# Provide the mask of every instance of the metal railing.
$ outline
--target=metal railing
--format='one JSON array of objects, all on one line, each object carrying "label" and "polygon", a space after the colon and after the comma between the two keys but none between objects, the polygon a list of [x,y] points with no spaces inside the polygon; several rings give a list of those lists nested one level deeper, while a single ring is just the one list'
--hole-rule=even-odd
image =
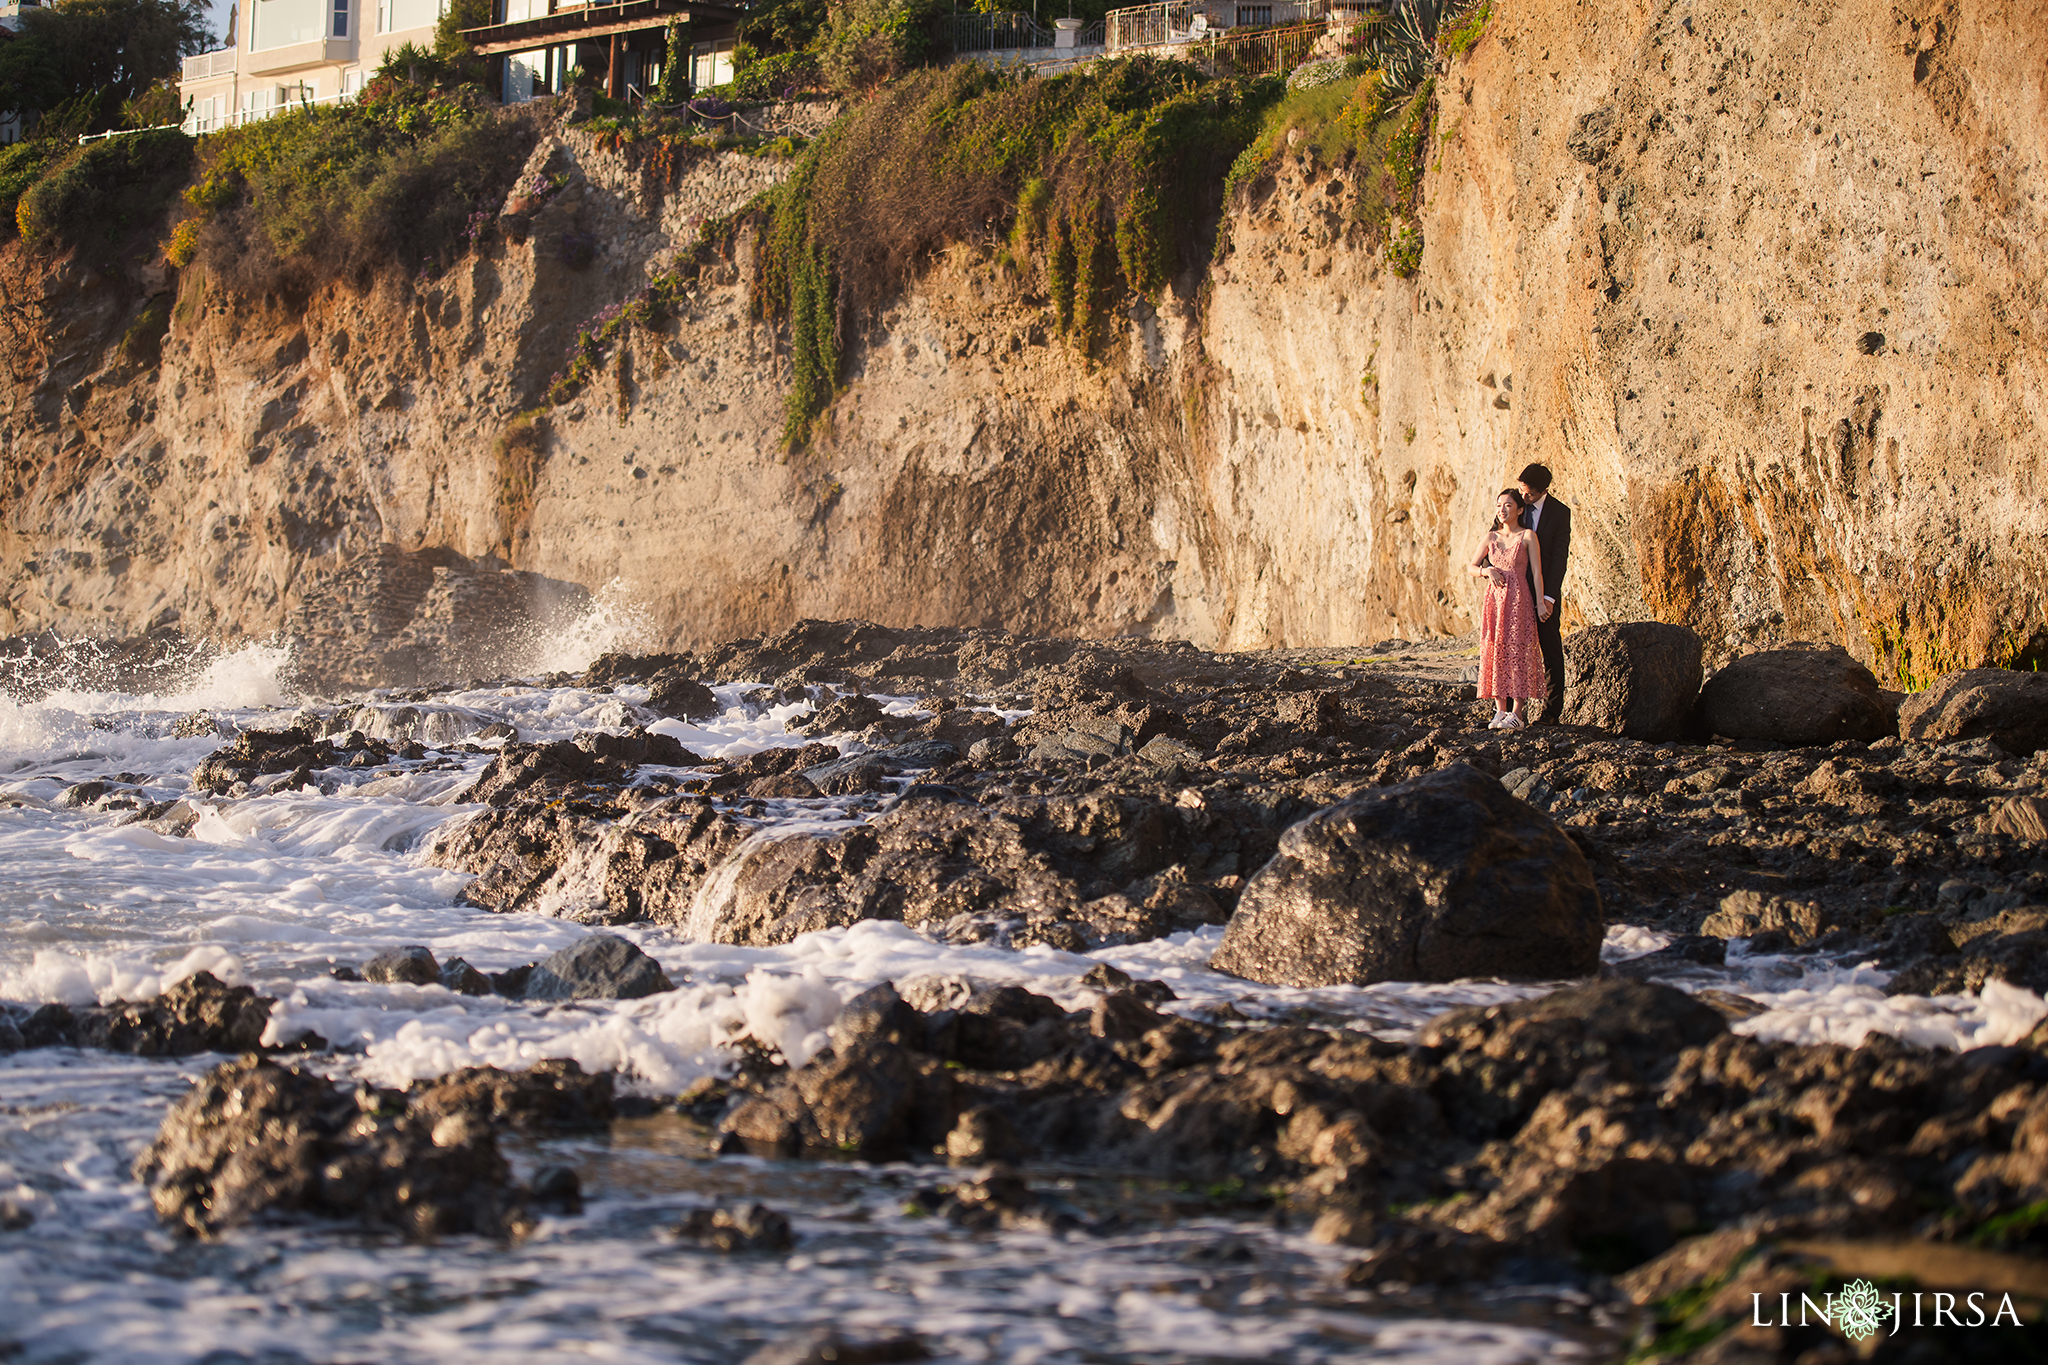
[{"label": "metal railing", "polygon": [[1106,46],[1113,51],[1136,47],[1188,41],[1200,32],[1195,26],[1196,6],[1189,0],[1164,0],[1160,3],[1110,11],[1105,17]]},{"label": "metal railing", "polygon": [[283,103],[264,107],[233,110],[216,117],[189,117],[181,126],[194,136],[202,135],[324,105],[345,105],[360,98],[360,91],[343,93],[312,99],[303,97]]},{"label": "metal railing", "polygon": [[1248,29],[1289,28],[1312,23],[1347,25],[1364,21],[1376,14],[1376,6],[1392,0],[1243,0],[1166,0],[1160,3],[1110,10],[1104,22],[1106,44],[1113,52],[1128,48],[1205,41],[1219,34]]},{"label": "metal railing", "polygon": [[1039,25],[1031,15],[1019,12],[993,12],[989,13],[963,13],[950,16],[949,24],[953,52],[960,53],[1054,47],[1054,31]]},{"label": "metal railing", "polygon": [[237,48],[229,47],[184,58],[181,67],[181,79],[185,81],[199,80],[214,76],[233,73],[236,68]]},{"label": "metal railing", "polygon": [[77,139],[77,145],[83,146],[97,140],[103,140],[125,135],[149,131],[160,131],[165,129],[182,127],[182,124],[167,124],[141,129],[124,129],[110,130],[98,133],[79,135]]},{"label": "metal railing", "polygon": [[1327,25],[1319,20],[1284,28],[1259,28],[1213,35],[1191,46],[1186,55],[1214,72],[1243,76],[1282,74],[1306,60],[1318,41],[1328,32]]}]

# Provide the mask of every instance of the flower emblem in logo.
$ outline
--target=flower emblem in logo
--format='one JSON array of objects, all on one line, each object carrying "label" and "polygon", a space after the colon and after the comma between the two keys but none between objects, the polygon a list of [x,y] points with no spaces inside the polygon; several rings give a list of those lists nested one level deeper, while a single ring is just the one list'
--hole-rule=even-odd
[{"label": "flower emblem in logo", "polygon": [[1836,1326],[1847,1338],[1860,1341],[1876,1332],[1883,1319],[1894,1312],[1894,1305],[1881,1297],[1875,1286],[1862,1278],[1849,1283],[1835,1298]]}]

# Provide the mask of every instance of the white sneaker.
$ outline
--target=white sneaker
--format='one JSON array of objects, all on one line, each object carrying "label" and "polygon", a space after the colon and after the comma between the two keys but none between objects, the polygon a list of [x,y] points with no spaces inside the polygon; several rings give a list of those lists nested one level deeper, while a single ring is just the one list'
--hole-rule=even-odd
[{"label": "white sneaker", "polygon": [[1499,728],[1504,731],[1523,729],[1527,723],[1517,714],[1510,712],[1505,714],[1504,718]]},{"label": "white sneaker", "polygon": [[1503,728],[1503,722],[1512,714],[1505,711],[1497,711],[1487,725],[1488,730],[1498,730]]}]

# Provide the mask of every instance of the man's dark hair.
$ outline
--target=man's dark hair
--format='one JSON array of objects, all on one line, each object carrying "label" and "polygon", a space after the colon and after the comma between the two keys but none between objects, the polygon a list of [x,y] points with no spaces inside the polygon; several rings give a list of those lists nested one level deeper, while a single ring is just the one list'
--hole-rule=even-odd
[{"label": "man's dark hair", "polygon": [[1518,482],[1526,484],[1540,493],[1546,492],[1552,482],[1552,473],[1545,465],[1538,463],[1531,463],[1519,475]]}]

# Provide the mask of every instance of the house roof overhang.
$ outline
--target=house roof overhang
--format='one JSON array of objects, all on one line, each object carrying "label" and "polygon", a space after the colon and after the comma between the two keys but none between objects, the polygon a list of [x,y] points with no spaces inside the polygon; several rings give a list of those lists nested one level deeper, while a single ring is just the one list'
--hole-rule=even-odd
[{"label": "house roof overhang", "polygon": [[742,14],[738,7],[692,0],[618,0],[562,8],[540,17],[463,30],[463,34],[478,54],[496,55],[664,27],[678,21],[698,26],[723,25],[738,21]]}]

